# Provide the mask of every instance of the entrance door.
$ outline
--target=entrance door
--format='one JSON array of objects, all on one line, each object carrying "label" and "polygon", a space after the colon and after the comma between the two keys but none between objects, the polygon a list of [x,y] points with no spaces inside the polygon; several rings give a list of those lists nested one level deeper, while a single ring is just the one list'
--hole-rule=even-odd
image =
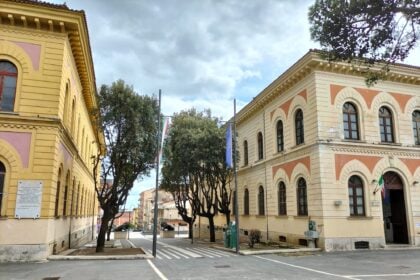
[{"label": "entrance door", "polygon": [[399,175],[394,172],[388,172],[384,174],[385,194],[382,198],[384,225],[386,243],[393,243],[408,244],[408,235],[406,214],[404,194],[403,185]]}]

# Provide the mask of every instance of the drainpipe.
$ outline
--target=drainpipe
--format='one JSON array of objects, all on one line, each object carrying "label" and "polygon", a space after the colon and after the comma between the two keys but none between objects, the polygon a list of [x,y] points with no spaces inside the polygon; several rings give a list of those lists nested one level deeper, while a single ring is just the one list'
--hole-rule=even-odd
[{"label": "drainpipe", "polygon": [[267,175],[267,158],[266,139],[266,134],[265,115],[265,109],[263,112],[263,132],[264,138],[263,136],[264,154],[264,179],[265,183],[264,183],[266,188],[265,195],[265,203],[266,223],[266,239],[268,243],[269,237],[269,228],[268,209],[268,194]]}]

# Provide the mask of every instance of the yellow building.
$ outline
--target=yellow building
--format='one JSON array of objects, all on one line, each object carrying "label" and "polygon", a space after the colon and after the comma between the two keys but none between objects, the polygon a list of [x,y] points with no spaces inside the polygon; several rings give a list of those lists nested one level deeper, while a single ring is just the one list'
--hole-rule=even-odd
[{"label": "yellow building", "polygon": [[[305,236],[309,221],[314,221],[318,246],[326,250],[348,250],[362,248],[379,248],[394,244],[420,246],[420,68],[407,65],[397,65],[391,68],[386,81],[381,81],[373,87],[367,88],[363,76],[356,67],[346,63],[329,63],[321,59],[318,52],[310,51],[266,88],[237,114],[238,148],[241,155],[238,176],[240,227],[244,233],[254,228],[260,229],[264,239],[306,244],[310,236]],[[385,182],[385,199],[378,190],[382,174]]]},{"label": "yellow building", "polygon": [[92,155],[96,155],[104,143],[102,134],[95,125],[91,111],[97,107],[95,78],[86,20],[84,12],[71,10],[65,5],[57,5],[25,0],[1,0],[0,5],[0,261],[45,259],[48,255],[85,243],[93,238],[96,224],[95,217],[97,206],[92,169]]}]

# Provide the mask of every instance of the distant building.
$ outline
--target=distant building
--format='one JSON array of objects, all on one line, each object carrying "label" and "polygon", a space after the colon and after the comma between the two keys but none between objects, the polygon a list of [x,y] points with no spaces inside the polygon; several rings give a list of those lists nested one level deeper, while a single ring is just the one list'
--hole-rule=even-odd
[{"label": "distant building", "polygon": [[97,107],[95,78],[85,13],[69,9],[65,4],[58,5],[26,0],[1,0],[0,6],[0,194],[0,261],[41,260],[54,253],[83,244],[94,237],[97,207],[91,156],[97,154],[104,142],[102,133],[98,128],[90,112]]}]

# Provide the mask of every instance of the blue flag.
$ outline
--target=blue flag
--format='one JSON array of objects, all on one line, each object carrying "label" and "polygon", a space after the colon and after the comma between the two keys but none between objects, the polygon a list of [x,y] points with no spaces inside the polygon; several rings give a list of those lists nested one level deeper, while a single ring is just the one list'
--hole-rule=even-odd
[{"label": "blue flag", "polygon": [[228,123],[227,129],[226,132],[226,165],[231,168],[233,168],[232,153],[232,128],[231,123]]}]

